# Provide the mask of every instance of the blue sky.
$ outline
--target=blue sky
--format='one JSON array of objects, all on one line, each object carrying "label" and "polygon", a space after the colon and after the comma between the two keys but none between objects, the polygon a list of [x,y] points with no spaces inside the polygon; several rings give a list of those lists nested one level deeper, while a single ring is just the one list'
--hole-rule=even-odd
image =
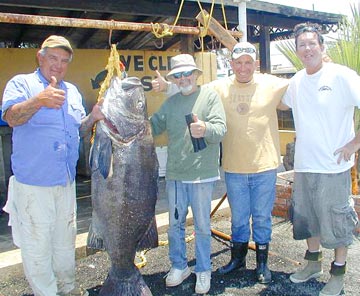
[{"label": "blue sky", "polygon": [[[296,7],[311,10],[333,13],[338,13],[346,15],[351,16],[351,5],[355,4],[360,6],[360,0],[341,0],[341,2],[336,0],[274,0],[259,0],[261,1]],[[277,49],[273,42],[271,48],[271,65],[279,65],[279,70],[287,71],[292,68],[292,64],[288,60],[283,57],[281,53]],[[334,37],[338,36],[335,34],[329,34],[330,36]]]},{"label": "blue sky", "polygon": [[259,0],[262,1],[267,2],[296,7],[312,10],[328,12],[333,13],[339,13],[348,15],[352,15],[351,14],[350,4],[355,4],[359,5],[360,0],[344,0],[340,1],[334,0],[300,0],[302,1],[296,0]]}]

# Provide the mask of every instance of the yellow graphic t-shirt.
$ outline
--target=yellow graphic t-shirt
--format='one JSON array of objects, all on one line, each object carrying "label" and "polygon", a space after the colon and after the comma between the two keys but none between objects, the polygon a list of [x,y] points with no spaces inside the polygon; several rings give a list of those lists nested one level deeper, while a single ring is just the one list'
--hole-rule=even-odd
[{"label": "yellow graphic t-shirt", "polygon": [[288,85],[288,81],[272,75],[255,73],[253,80],[247,83],[241,83],[237,82],[234,75],[229,77],[211,82],[208,86],[215,89],[221,97],[225,110],[227,122],[227,132],[223,140],[223,157],[222,162],[224,171],[234,173],[256,173],[277,168],[280,164],[280,149],[277,113],[276,108],[284,94]]}]

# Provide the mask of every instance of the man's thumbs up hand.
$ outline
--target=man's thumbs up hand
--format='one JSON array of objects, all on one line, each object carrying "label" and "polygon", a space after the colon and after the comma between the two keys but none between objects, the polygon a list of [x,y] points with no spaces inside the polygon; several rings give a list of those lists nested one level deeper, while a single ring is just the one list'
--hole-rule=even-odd
[{"label": "man's thumbs up hand", "polygon": [[155,92],[161,92],[166,91],[167,87],[167,81],[165,79],[158,70],[155,70],[156,77],[155,79],[151,81],[152,87]]}]

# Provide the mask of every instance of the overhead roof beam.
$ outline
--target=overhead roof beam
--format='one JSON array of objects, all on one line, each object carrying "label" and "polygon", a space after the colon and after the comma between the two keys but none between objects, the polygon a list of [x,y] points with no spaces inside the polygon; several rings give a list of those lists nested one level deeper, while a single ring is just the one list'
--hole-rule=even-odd
[{"label": "overhead roof beam", "polygon": [[[110,21],[104,20],[85,19],[61,17],[57,17],[33,15],[6,13],[0,13],[0,22],[5,23],[25,24],[36,25],[56,26],[63,27],[92,28],[100,29],[117,30],[144,31],[151,32],[153,28],[152,24],[144,23],[122,22],[111,20]],[[170,26],[170,31],[176,34],[200,35],[200,30],[198,27],[176,26]],[[241,37],[241,32],[232,31],[228,31],[233,37]],[[160,24],[164,30],[167,29],[164,24]]]}]

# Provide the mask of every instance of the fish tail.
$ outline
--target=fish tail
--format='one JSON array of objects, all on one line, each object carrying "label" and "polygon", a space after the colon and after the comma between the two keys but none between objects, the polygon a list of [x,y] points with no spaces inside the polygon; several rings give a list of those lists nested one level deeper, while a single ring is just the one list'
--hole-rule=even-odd
[{"label": "fish tail", "polygon": [[117,296],[121,295],[132,296],[153,296],[149,288],[143,279],[138,269],[134,265],[129,274],[129,270],[116,270],[113,266],[110,270],[108,276],[103,285],[100,291],[99,296]]}]

